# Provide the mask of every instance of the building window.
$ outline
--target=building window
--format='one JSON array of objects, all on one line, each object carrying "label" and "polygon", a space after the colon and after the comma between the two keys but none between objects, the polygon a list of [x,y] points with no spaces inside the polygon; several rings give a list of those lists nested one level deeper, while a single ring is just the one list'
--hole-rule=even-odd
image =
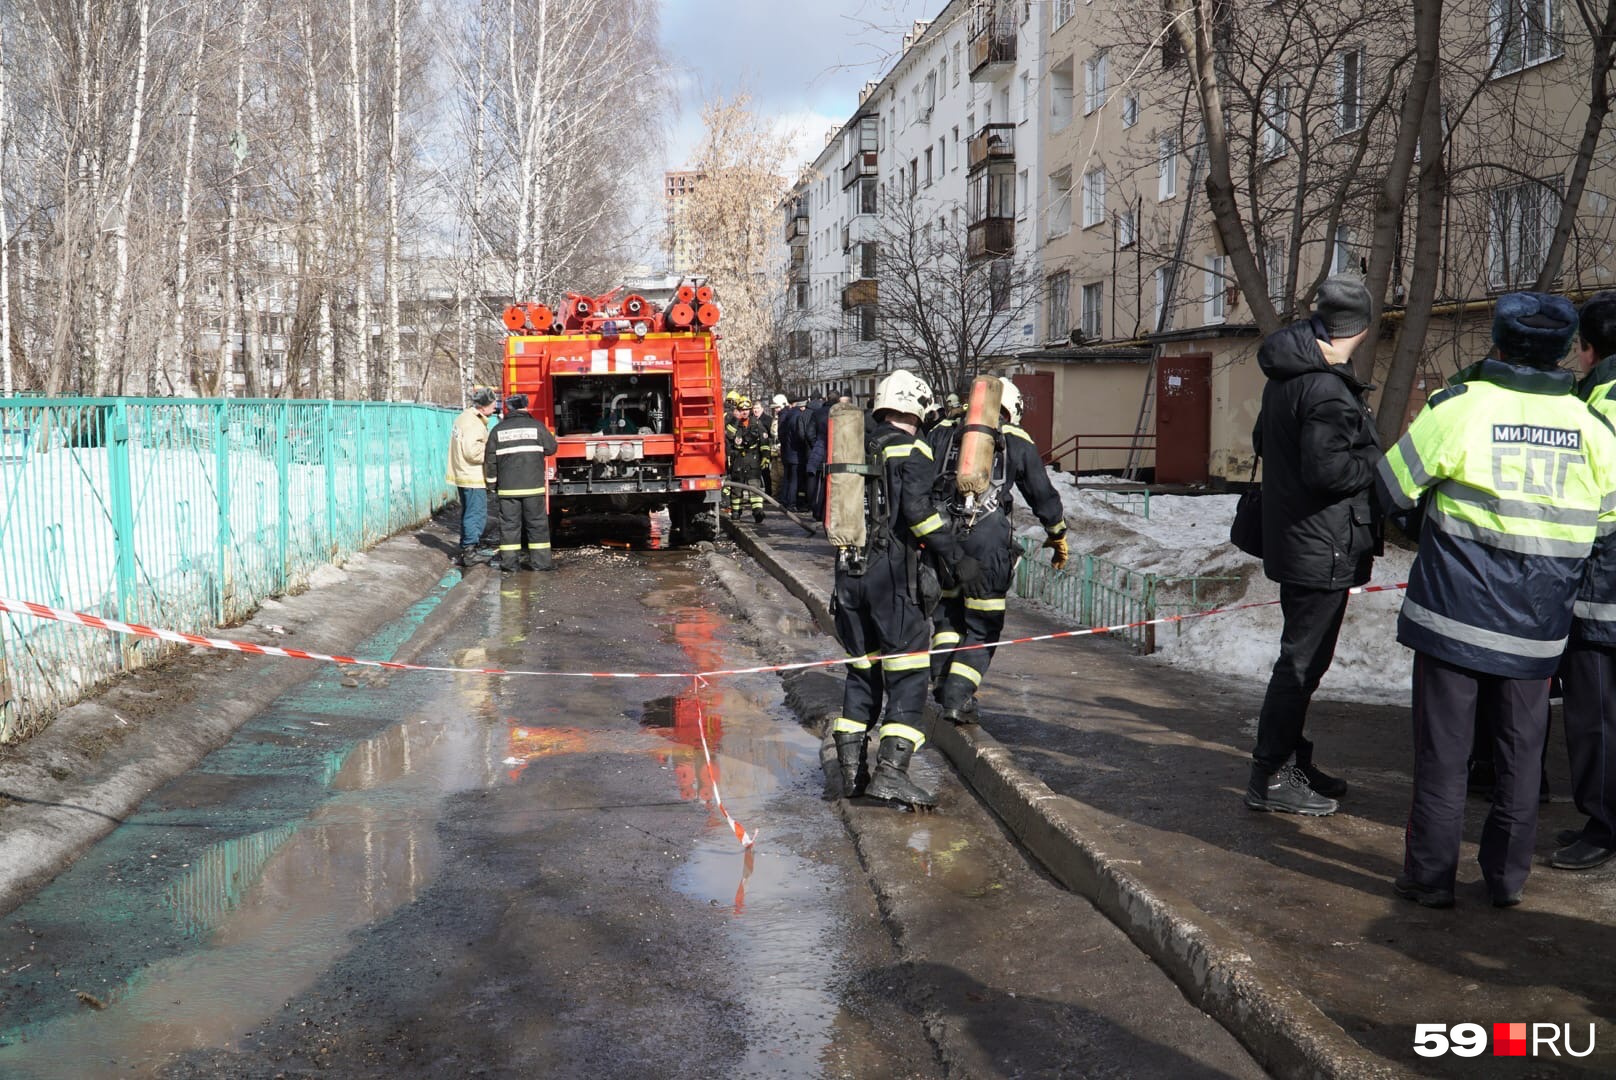
[{"label": "building window", "polygon": [[1070,276],[1068,272],[1060,272],[1047,278],[1046,284],[1047,330],[1045,341],[1065,341],[1069,339],[1071,328],[1069,305],[1070,291]]},{"label": "building window", "polygon": [[1028,188],[1029,180],[1029,174],[1027,170],[1022,170],[1018,173],[1016,187],[1016,206],[1018,220],[1024,220],[1029,206]]},{"label": "building window", "polygon": [[911,197],[918,193],[919,187],[919,162],[917,158],[912,158],[909,164],[909,192]]},{"label": "building window", "polygon": [[1264,247],[1264,262],[1268,297],[1278,307],[1283,307],[1282,301],[1286,291],[1286,246],[1281,240],[1271,240]]},{"label": "building window", "polygon": [[1014,176],[1010,162],[994,162],[986,169],[971,175],[968,185],[967,198],[970,224],[976,224],[989,219],[1011,219],[1016,215]]},{"label": "building window", "polygon": [[1489,281],[1493,288],[1521,287],[1534,282],[1543,265],[1556,222],[1560,198],[1557,185],[1538,182],[1525,182],[1497,188],[1492,191],[1489,236]]},{"label": "building window", "polygon": [[1155,311],[1154,328],[1157,333],[1168,328],[1168,292],[1169,272],[1166,267],[1159,267],[1153,273]]},{"label": "building window", "polygon": [[1020,115],[1022,122],[1029,122],[1034,119],[1033,112],[1034,107],[1032,97],[1032,84],[1028,74],[1024,73],[1019,78],[1020,92]]},{"label": "building window", "polygon": [[1500,77],[1556,57],[1562,52],[1558,33],[1559,3],[1555,0],[1489,0],[1489,40],[1497,60],[1493,77]]},{"label": "building window", "polygon": [[1054,25],[1058,28],[1070,19],[1074,13],[1075,7],[1075,0],[1055,0],[1054,7]]},{"label": "building window", "polygon": [[1004,311],[1009,305],[1011,294],[1012,263],[1008,258],[995,259],[990,265],[989,282],[990,308],[994,312]]},{"label": "building window", "polygon": [[1100,340],[1103,336],[1103,318],[1104,286],[1102,281],[1083,285],[1082,292],[1082,320],[1081,327],[1084,337],[1091,340]]},{"label": "building window", "polygon": [[1158,201],[1166,201],[1175,197],[1177,183],[1178,148],[1176,135],[1169,134],[1162,137],[1159,142],[1158,173]]},{"label": "building window", "polygon": [[877,340],[877,307],[871,303],[858,307],[858,322],[859,340],[863,342],[872,342]]},{"label": "building window", "polygon": [[1268,89],[1263,92],[1263,119],[1262,142],[1264,160],[1274,160],[1287,154],[1291,89],[1289,85],[1282,84]]},{"label": "building window", "polygon": [[1339,226],[1335,229],[1332,273],[1337,274],[1358,271],[1359,267],[1353,248],[1353,233],[1349,226]]},{"label": "building window", "polygon": [[939,72],[937,80],[937,92],[939,97],[946,97],[948,85],[948,58],[946,54],[941,60],[939,66]]},{"label": "building window", "polygon": [[1204,323],[1209,324],[1217,324],[1225,321],[1227,306],[1226,256],[1214,255],[1208,261],[1206,275],[1206,299],[1204,305]]},{"label": "building window", "polygon": [[961,59],[961,45],[956,42],[953,46],[953,73],[952,80],[955,85],[958,85],[962,66]]},{"label": "building window", "polygon": [[866,177],[858,180],[858,193],[859,197],[858,212],[862,214],[873,214],[878,212],[878,181],[873,177]]},{"label": "building window", "polygon": [[1105,176],[1102,168],[1095,168],[1084,174],[1083,181],[1082,228],[1087,228],[1100,224],[1105,218]]},{"label": "building window", "polygon": [[952,135],[955,148],[955,159],[953,168],[956,172],[959,168],[960,162],[962,156],[961,149],[961,136],[959,126],[954,126],[952,130]]},{"label": "building window", "polygon": [[1116,232],[1118,248],[1126,248],[1133,246],[1137,240],[1137,209],[1130,205],[1117,215],[1116,224]]},{"label": "building window", "polygon": [[934,156],[932,148],[928,147],[924,153],[924,185],[928,188],[933,182],[933,172]]},{"label": "building window", "polygon": [[1050,70],[1050,112],[1052,128],[1055,132],[1062,130],[1071,122],[1073,109],[1073,61],[1068,59],[1062,64]]},{"label": "building window", "polygon": [[876,242],[863,242],[858,245],[858,261],[859,275],[861,279],[870,280],[877,278],[878,246]]},{"label": "building window", "polygon": [[1122,124],[1125,129],[1131,128],[1137,124],[1139,109],[1139,99],[1137,94],[1129,92],[1123,97],[1121,105],[1121,116]]},{"label": "building window", "polygon": [[1358,130],[1363,122],[1363,79],[1364,49],[1356,48],[1337,54],[1337,98],[1336,115],[1338,131],[1343,134]]},{"label": "building window", "polygon": [[1108,53],[1102,51],[1083,63],[1084,80],[1084,115],[1090,115],[1104,105],[1107,87],[1109,62]]},{"label": "building window", "polygon": [[1048,219],[1049,223],[1048,235],[1052,238],[1069,232],[1071,225],[1071,196],[1072,180],[1071,171],[1069,167],[1048,176],[1049,202],[1050,207]]},{"label": "building window", "polygon": [[861,153],[875,152],[879,151],[880,122],[879,117],[870,117],[861,118],[859,130],[859,149]]}]

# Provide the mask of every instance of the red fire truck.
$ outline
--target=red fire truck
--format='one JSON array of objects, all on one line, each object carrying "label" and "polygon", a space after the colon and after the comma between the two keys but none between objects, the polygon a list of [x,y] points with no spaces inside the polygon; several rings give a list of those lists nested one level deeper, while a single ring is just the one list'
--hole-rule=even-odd
[{"label": "red fire truck", "polygon": [[567,515],[591,512],[640,513],[668,509],[672,544],[686,544],[716,536],[718,503],[725,473],[723,397],[715,333],[720,313],[710,286],[682,284],[665,310],[641,296],[616,290],[600,297],[569,294],[557,310],[540,303],[512,306],[505,311],[504,394],[528,394],[531,411],[558,436],[559,450],[549,461],[548,498],[554,527]]}]

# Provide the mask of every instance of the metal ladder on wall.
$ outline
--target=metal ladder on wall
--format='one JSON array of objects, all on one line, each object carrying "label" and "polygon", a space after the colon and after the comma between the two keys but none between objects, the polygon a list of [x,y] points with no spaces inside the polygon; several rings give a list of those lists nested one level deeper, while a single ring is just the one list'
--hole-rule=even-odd
[{"label": "metal ladder on wall", "polygon": [[[1156,328],[1158,335],[1163,328],[1160,323],[1170,316],[1184,264],[1195,201],[1205,160],[1205,140],[1197,145],[1193,159],[1172,261],[1168,265],[1163,299]],[[1163,344],[1158,340],[1153,346],[1139,412],[1124,471],[1125,478],[1136,481],[1141,468],[1148,434],[1155,420],[1155,386],[1157,369],[1163,353]]]}]

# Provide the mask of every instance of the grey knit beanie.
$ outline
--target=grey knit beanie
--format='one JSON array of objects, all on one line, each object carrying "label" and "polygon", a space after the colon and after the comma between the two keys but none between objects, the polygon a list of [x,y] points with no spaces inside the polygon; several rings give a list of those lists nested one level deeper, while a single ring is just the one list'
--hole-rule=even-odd
[{"label": "grey knit beanie", "polygon": [[1363,280],[1355,275],[1343,274],[1329,277],[1319,287],[1314,310],[1332,339],[1351,337],[1367,329],[1370,321],[1371,296]]}]

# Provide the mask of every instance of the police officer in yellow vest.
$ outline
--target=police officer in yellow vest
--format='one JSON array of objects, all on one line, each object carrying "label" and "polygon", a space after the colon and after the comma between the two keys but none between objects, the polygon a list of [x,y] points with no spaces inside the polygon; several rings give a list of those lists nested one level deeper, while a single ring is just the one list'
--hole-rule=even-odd
[{"label": "police officer in yellow vest", "polygon": [[1467,761],[1479,706],[1493,709],[1497,782],[1480,841],[1479,862],[1492,903],[1502,908],[1519,904],[1532,859],[1537,821],[1541,754],[1547,731],[1549,682],[1568,643],[1576,598],[1597,533],[1616,523],[1616,429],[1575,394],[1575,376],[1558,368],[1577,326],[1577,312],[1565,299],[1531,292],[1500,296],[1492,329],[1498,359],[1483,360],[1463,373],[1461,381],[1435,394],[1379,467],[1377,489],[1389,514],[1420,538],[1398,624],[1398,640],[1413,650],[1414,794],[1405,836],[1405,869],[1393,885],[1397,894],[1428,907],[1452,907],[1463,827]]}]

